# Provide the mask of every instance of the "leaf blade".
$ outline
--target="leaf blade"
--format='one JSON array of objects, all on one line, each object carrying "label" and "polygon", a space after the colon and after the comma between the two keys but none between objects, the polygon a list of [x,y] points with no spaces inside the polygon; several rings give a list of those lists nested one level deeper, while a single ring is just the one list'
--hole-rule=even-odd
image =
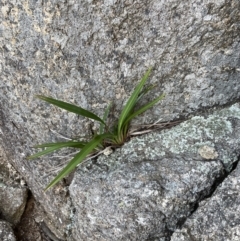
[{"label": "leaf blade", "polygon": [[165,97],[165,94],[162,94],[162,95],[150,102],[143,106],[132,114],[126,119],[125,124],[127,124],[135,117],[141,114],[152,107],[154,105]]},{"label": "leaf blade", "polygon": [[[105,124],[110,111],[111,106],[112,108],[112,104],[110,101],[110,103],[106,109],[104,113],[103,120],[103,121]],[[104,133],[104,124],[102,123],[100,123],[99,133],[102,134]]]},{"label": "leaf blade", "polygon": [[36,153],[26,158],[29,160],[31,160],[40,157],[40,156],[48,154],[54,151],[58,150],[62,148],[67,147],[83,148],[85,145],[84,146],[83,142],[61,142],[57,143],[47,143],[35,146],[37,147],[35,148],[41,148],[48,147],[48,148],[42,151]]},{"label": "leaf blade", "polygon": [[74,145],[75,147],[75,143],[77,146],[78,144],[81,145],[82,143],[83,147],[87,142],[79,141],[71,141],[67,142],[61,142],[45,143],[33,146],[35,148],[41,148],[48,147],[52,147],[59,144],[65,144]]},{"label": "leaf blade", "polygon": [[63,178],[71,172],[79,163],[83,161],[85,157],[93,151],[102,141],[104,139],[112,135],[110,134],[106,133],[108,134],[104,134],[96,136],[96,137],[87,144],[84,147],[62,170],[47,186],[45,189],[45,191],[52,187],[53,186],[57,183]]},{"label": "leaf blade", "polygon": [[137,97],[137,102],[145,95],[151,90],[157,86],[155,85],[149,85],[149,86],[143,89],[139,94],[138,99]]},{"label": "leaf blade", "polygon": [[130,97],[127,103],[124,107],[120,115],[118,123],[118,134],[120,134],[122,127],[127,117],[134,107],[138,98],[139,94],[141,91],[143,87],[151,72],[152,68],[149,68],[148,70],[143,77],[140,82],[136,87],[134,91]]},{"label": "leaf blade", "polygon": [[36,95],[36,97],[42,100],[59,107],[73,113],[89,118],[100,122],[104,124],[105,125],[104,121],[99,117],[93,113],[87,110],[75,105],[62,101],[49,97],[48,97],[41,95]]}]

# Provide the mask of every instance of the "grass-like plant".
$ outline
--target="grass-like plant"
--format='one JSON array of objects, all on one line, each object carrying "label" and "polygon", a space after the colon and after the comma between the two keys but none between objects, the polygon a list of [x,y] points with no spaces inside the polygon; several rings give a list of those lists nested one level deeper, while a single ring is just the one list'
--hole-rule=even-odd
[{"label": "grass-like plant", "polygon": [[89,155],[95,154],[110,146],[115,147],[119,147],[130,137],[129,128],[131,120],[142,113],[149,109],[159,101],[164,98],[164,94],[155,99],[139,108],[135,110],[136,105],[142,97],[155,87],[154,85],[144,86],[151,72],[150,68],[145,74],[138,85],[136,87],[129,99],[122,110],[122,111],[116,124],[109,126],[106,124],[110,109],[110,104],[105,111],[103,118],[98,117],[98,116],[91,112],[78,106],[48,97],[40,95],[35,96],[38,98],[73,113],[98,121],[100,125],[98,133],[94,134],[90,141],[76,141],[74,140],[65,142],[47,143],[39,145],[33,146],[36,148],[44,148],[44,150],[37,153],[28,157],[28,159],[33,159],[60,149],[66,147],[78,148],[79,151],[60,172],[47,186],[45,189],[46,190],[52,187],[68,174]]}]

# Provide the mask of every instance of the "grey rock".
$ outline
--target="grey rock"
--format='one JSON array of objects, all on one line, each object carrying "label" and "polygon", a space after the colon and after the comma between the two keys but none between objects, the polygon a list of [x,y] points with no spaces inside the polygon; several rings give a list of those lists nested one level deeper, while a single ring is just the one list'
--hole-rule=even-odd
[{"label": "grey rock", "polygon": [[171,241],[192,241],[190,240],[198,241],[202,240],[207,241],[236,241],[240,240],[240,183],[239,179],[240,173],[240,165],[238,164],[237,168],[226,179],[217,189],[211,197],[203,202],[200,203],[199,207],[196,211],[192,216],[188,218],[181,229],[176,230],[172,236]]},{"label": "grey rock", "polygon": [[0,220],[0,240],[3,241],[16,241],[16,239],[12,228],[10,224],[11,223],[5,222],[7,221]]},{"label": "grey rock", "polygon": [[[52,169],[66,161],[52,156],[37,161],[29,162],[25,158],[33,152],[32,148],[33,144],[63,140],[53,130],[68,137],[87,135],[89,122],[34,99],[35,94],[50,95],[82,106],[102,115],[109,102],[115,100],[116,108],[113,114],[116,118],[124,102],[138,81],[149,66],[155,66],[149,82],[157,84],[154,96],[158,96],[162,92],[166,93],[166,97],[162,102],[135,121],[135,123],[149,123],[160,119],[164,121],[187,116],[208,107],[218,106],[239,100],[239,58],[240,44],[238,11],[240,4],[239,0],[227,1],[223,0],[183,1],[174,0],[162,1],[133,0],[115,1],[71,1],[9,0],[0,2],[0,69],[1,73],[0,94],[0,143],[9,160],[26,181],[37,200],[46,212],[44,220],[58,237],[63,238],[70,228],[73,209],[71,199],[68,194],[67,183],[62,182],[47,193],[43,192],[44,188],[55,175],[57,171]],[[226,157],[223,161],[227,168],[231,169],[232,162],[227,159],[234,160],[227,154],[232,152],[227,148],[222,148],[226,153]],[[61,152],[60,156],[69,154],[69,152]],[[212,149],[211,143],[204,143]]]},{"label": "grey rock", "polygon": [[0,217],[14,225],[15,225],[19,222],[24,211],[28,195],[28,191],[26,187],[25,188],[25,183],[21,177],[11,165],[12,164],[8,163],[5,155],[2,149],[0,147]]},{"label": "grey rock", "polygon": [[[35,124],[37,115],[48,115],[49,107],[40,113],[36,108],[40,104],[32,102],[34,94],[39,93],[53,96],[80,104],[84,107],[88,107],[101,114],[109,101],[117,99],[115,108],[119,111],[123,102],[132,90],[136,83],[149,66],[155,66],[151,81],[158,85],[155,95],[162,92],[166,93],[165,100],[143,117],[145,123],[161,117],[168,120],[189,114],[206,107],[224,104],[239,98],[239,92],[238,77],[240,72],[239,65],[239,17],[238,12],[240,5],[239,0],[234,0],[230,2],[223,0],[215,0],[210,3],[206,0],[184,1],[173,0],[165,1],[109,1],[102,3],[96,3],[84,0],[80,2],[49,1],[43,5],[41,1],[30,1],[26,5],[24,0],[1,2],[1,42],[3,58],[0,63],[3,74],[1,86],[4,109],[10,106],[14,110],[12,116],[17,123],[24,126],[24,122],[32,120]],[[66,115],[64,115],[61,123],[62,129],[68,131],[72,128]],[[56,117],[55,125],[59,124]],[[57,111],[59,117],[63,114]],[[41,128],[45,129],[42,122]]]},{"label": "grey rock", "polygon": [[17,224],[20,220],[25,207],[27,195],[27,193],[26,189],[19,188],[15,187],[11,187],[3,185],[1,185],[0,190],[0,203],[1,203],[0,207],[1,217],[10,222],[14,224]]},{"label": "grey rock", "polygon": [[[131,140],[108,157],[101,156],[97,160],[82,166],[78,169],[70,186],[70,192],[76,211],[73,221],[73,237],[77,240],[149,240],[155,239],[169,240],[171,232],[181,225],[194,209],[197,204],[211,193],[213,187],[218,180],[225,177],[226,173],[231,170],[234,163],[238,161],[240,142],[240,112],[239,103],[230,107],[214,113],[206,117],[196,116],[169,130],[138,137]],[[207,150],[208,155],[204,154],[203,149]],[[215,153],[209,159],[210,152]]]}]

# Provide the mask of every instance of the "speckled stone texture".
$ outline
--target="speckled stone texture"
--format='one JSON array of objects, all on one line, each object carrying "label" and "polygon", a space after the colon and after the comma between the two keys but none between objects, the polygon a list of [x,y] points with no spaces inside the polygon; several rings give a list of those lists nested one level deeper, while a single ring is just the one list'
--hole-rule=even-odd
[{"label": "speckled stone texture", "polygon": [[238,164],[237,168],[226,179],[217,189],[215,193],[208,199],[200,203],[200,206],[197,210],[186,222],[180,230],[176,230],[172,237],[171,241],[200,241],[204,240],[211,241],[240,241],[240,182],[239,178],[240,174],[240,165]]},{"label": "speckled stone texture", "polygon": [[28,191],[26,187],[23,179],[9,163],[3,150],[0,147],[0,218],[11,223],[12,225],[16,225],[19,222],[24,211],[28,195]]},{"label": "speckled stone texture", "polygon": [[[70,187],[70,192],[76,211],[73,221],[73,235],[76,240],[155,240],[169,241],[171,234],[177,227],[181,226],[187,217],[193,212],[200,201],[205,198],[212,192],[214,185],[224,178],[238,160],[240,152],[240,112],[239,103],[231,107],[218,111],[207,117],[196,116],[172,129],[135,138],[116,151],[109,157],[102,156],[95,161],[79,168]],[[236,209],[236,215],[240,216],[240,214]],[[213,154],[209,156],[209,149]]]},{"label": "speckled stone texture", "polygon": [[0,220],[0,240],[3,241],[16,241],[16,239],[12,228],[10,224],[11,223],[5,222],[7,221]]},{"label": "speckled stone texture", "polygon": [[238,101],[240,95],[239,74],[240,39],[239,30],[239,14],[240,2],[236,0],[188,0],[184,1],[172,0],[161,1],[157,0],[108,0],[102,1],[88,0],[45,0],[1,0],[0,5],[0,131],[1,144],[10,161],[26,180],[35,197],[46,211],[45,220],[59,238],[63,238],[71,227],[71,220],[74,209],[66,187],[70,182],[63,182],[46,193],[42,190],[57,173],[53,169],[64,161],[60,157],[69,153],[62,153],[56,158],[49,156],[36,161],[26,161],[26,156],[33,154],[33,144],[62,140],[53,130],[70,137],[88,134],[88,121],[34,99],[34,94],[44,94],[77,104],[89,109],[102,116],[110,101],[114,101],[115,106],[114,117],[118,116],[120,108],[148,67],[154,67],[150,82],[157,85],[151,98],[165,92],[166,98],[135,121],[135,123],[150,123],[160,119],[164,121],[186,116],[211,107]]}]

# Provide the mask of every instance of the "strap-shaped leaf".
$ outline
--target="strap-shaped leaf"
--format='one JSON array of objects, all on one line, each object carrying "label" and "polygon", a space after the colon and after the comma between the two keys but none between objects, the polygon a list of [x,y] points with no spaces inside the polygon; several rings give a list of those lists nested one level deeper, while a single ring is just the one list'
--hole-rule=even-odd
[{"label": "strap-shaped leaf", "polygon": [[57,106],[70,112],[72,112],[85,117],[98,121],[104,124],[105,125],[104,121],[96,115],[93,113],[87,110],[75,105],[62,101],[49,97],[44,96],[40,95],[36,95],[36,97],[42,100]]},{"label": "strap-shaped leaf", "polygon": [[[107,119],[107,118],[109,114],[110,109],[112,105],[112,103],[110,103],[106,109],[104,113],[103,120],[105,124]],[[102,123],[100,123],[100,129],[99,130],[100,134],[103,134],[104,132],[104,124]]]},{"label": "strap-shaped leaf", "polygon": [[152,107],[154,105],[165,97],[165,94],[162,94],[162,95],[150,102],[145,105],[136,111],[132,114],[126,119],[124,124],[128,124],[132,119],[141,114]]},{"label": "strap-shaped leaf", "polygon": [[74,146],[76,145],[80,147],[78,148],[81,148],[85,146],[87,142],[79,141],[70,141],[66,142],[61,142],[45,143],[33,146],[35,148],[40,148],[51,147],[61,144],[69,144],[69,146],[70,148],[70,145],[74,145]]},{"label": "strap-shaped leaf", "polygon": [[37,148],[42,148],[46,147],[48,148],[42,151],[32,155],[27,158],[28,159],[34,159],[46,154],[48,154],[54,151],[58,150],[62,148],[67,147],[83,148],[85,146],[84,142],[60,142],[56,143],[47,143],[39,145],[33,146]]},{"label": "strap-shaped leaf", "polygon": [[141,91],[137,99],[136,103],[145,95],[151,90],[157,86],[155,85],[150,85],[148,86]]},{"label": "strap-shaped leaf", "polygon": [[63,178],[71,172],[77,165],[83,161],[85,157],[93,151],[103,140],[103,139],[113,136],[110,134],[101,134],[103,135],[98,135],[82,148],[82,149],[67,165],[48,185],[45,189],[46,190],[53,186],[57,183]]},{"label": "strap-shaped leaf", "polygon": [[126,119],[132,111],[135,105],[141,91],[143,87],[151,72],[152,68],[150,68],[145,74],[138,85],[137,86],[132,94],[129,99],[127,103],[124,107],[119,118],[118,127],[118,135],[121,131],[122,127],[123,126]]}]

